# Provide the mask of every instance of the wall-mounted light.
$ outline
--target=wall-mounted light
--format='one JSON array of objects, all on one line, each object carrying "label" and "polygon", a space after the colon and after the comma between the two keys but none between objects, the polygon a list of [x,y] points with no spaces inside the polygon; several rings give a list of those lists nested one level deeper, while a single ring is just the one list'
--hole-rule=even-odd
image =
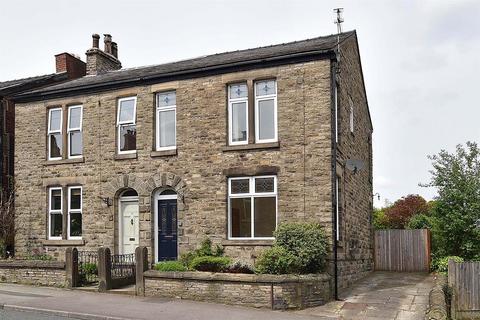
[{"label": "wall-mounted light", "polygon": [[113,205],[113,202],[111,198],[107,197],[103,198],[105,197],[101,197],[101,200],[109,207]]}]

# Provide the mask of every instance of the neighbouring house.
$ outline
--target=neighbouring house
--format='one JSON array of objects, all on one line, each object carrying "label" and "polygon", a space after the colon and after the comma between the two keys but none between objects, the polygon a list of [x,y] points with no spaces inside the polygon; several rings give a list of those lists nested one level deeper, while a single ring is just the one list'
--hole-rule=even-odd
[{"label": "neighbouring house", "polygon": [[261,251],[272,244],[275,227],[284,222],[316,221],[324,225],[332,244],[330,258],[332,271],[336,249],[339,281],[343,287],[372,270],[372,127],[365,90],[356,31],[283,44],[223,53],[147,67],[121,69],[117,47],[109,34],[104,36],[104,50],[99,49],[99,35],[93,35],[93,47],[86,52],[87,75],[78,79],[21,94],[16,97],[15,143],[16,222],[18,229],[15,240],[16,255],[22,257],[35,248],[62,260],[65,248],[74,246],[81,250],[93,250],[106,245],[115,253],[132,253],[138,245],[148,246],[151,262],[175,259],[184,251],[195,248],[207,237],[224,247],[227,255],[252,263]]},{"label": "neighbouring house", "polygon": [[[55,73],[26,78],[0,82],[0,201],[2,204],[2,210],[9,206],[13,199],[14,179],[14,148],[15,114],[13,97],[18,94],[73,79],[84,76],[86,71],[86,63],[68,53],[62,53],[55,56],[56,69]],[[13,243],[13,238],[5,239],[9,248]]]}]

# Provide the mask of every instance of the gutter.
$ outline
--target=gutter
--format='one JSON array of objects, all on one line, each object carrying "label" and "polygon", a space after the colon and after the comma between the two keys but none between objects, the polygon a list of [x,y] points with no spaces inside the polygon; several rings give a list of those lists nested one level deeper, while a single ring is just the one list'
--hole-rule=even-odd
[{"label": "gutter", "polygon": [[29,102],[53,98],[64,97],[79,95],[83,93],[96,93],[113,89],[164,82],[183,79],[188,79],[210,75],[225,73],[233,71],[242,71],[262,67],[266,67],[309,61],[319,59],[331,59],[336,55],[332,48],[325,50],[318,50],[289,54],[278,56],[230,63],[176,71],[129,79],[117,80],[75,87],[55,89],[43,92],[34,92],[18,95],[12,99],[16,102]]}]

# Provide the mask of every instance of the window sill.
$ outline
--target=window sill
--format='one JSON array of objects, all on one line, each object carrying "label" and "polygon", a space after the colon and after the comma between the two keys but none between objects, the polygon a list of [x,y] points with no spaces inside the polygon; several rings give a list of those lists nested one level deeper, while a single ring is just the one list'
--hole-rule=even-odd
[{"label": "window sill", "polygon": [[258,240],[254,239],[250,240],[238,240],[233,239],[229,240],[226,240],[222,241],[222,246],[272,246],[274,241],[273,239],[271,240]]},{"label": "window sill", "polygon": [[43,245],[46,246],[81,246],[85,245],[85,240],[43,240]]},{"label": "window sill", "polygon": [[169,150],[166,150],[152,151],[150,155],[152,157],[158,157],[169,156],[173,156],[177,155],[177,149],[173,149]]},{"label": "window sill", "polygon": [[115,154],[114,159],[115,160],[120,160],[133,159],[137,159],[137,154],[135,151],[135,153],[117,154]]},{"label": "window sill", "polygon": [[280,142],[273,142],[271,143],[262,143],[248,144],[242,145],[224,146],[222,150],[224,151],[222,152],[237,151],[244,151],[253,150],[268,149],[279,148],[280,146]]},{"label": "window sill", "polygon": [[44,165],[48,166],[49,165],[53,165],[68,164],[79,163],[83,163],[85,162],[85,158],[83,157],[79,158],[66,159],[56,160],[49,160],[45,161]]}]

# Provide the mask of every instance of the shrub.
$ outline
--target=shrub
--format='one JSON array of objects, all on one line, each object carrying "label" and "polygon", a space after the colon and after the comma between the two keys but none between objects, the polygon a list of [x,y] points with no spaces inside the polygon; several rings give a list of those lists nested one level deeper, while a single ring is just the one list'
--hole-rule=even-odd
[{"label": "shrub", "polygon": [[221,272],[225,270],[229,266],[231,262],[230,258],[226,257],[204,256],[200,256],[194,258],[191,263],[190,268],[198,271]]},{"label": "shrub", "polygon": [[[295,273],[316,273],[322,271],[325,266],[325,262],[327,251],[328,242],[322,226],[317,223],[287,223],[280,225],[274,233],[276,239],[275,241],[275,245],[283,248],[297,259],[299,264],[297,270],[291,270]],[[283,256],[285,259],[290,260],[288,256]],[[280,250],[275,253],[280,253]]]},{"label": "shrub", "polygon": [[79,268],[82,273],[86,275],[98,275],[98,269],[96,264],[94,263],[84,263],[79,265]]},{"label": "shrub", "polygon": [[182,271],[187,271],[187,267],[184,265],[179,261],[163,261],[155,264],[154,269],[160,271],[164,272],[175,271],[184,272]]},{"label": "shrub", "polygon": [[411,217],[406,226],[407,229],[431,229],[432,227],[432,218],[424,214],[418,214]]},{"label": "shrub", "polygon": [[224,251],[223,247],[217,245],[212,249],[212,244],[210,238],[205,238],[198,249],[181,254],[180,261],[188,268],[193,269],[191,265],[194,259],[198,257],[210,256],[215,257],[220,257],[224,255]]},{"label": "shrub", "polygon": [[255,265],[257,273],[272,274],[281,274],[296,273],[300,268],[300,260],[293,254],[283,247],[277,246],[275,245],[270,248],[262,252],[260,256],[257,260]]},{"label": "shrub", "polygon": [[253,268],[249,265],[241,262],[242,261],[238,261],[228,266],[224,271],[224,272],[229,273],[234,273],[251,274],[255,273]]},{"label": "shrub", "polygon": [[447,273],[448,271],[448,262],[449,260],[453,260],[456,262],[463,262],[464,260],[463,258],[456,256],[446,256],[448,257],[443,257],[434,259],[432,262],[432,270],[435,271],[442,273]]}]

